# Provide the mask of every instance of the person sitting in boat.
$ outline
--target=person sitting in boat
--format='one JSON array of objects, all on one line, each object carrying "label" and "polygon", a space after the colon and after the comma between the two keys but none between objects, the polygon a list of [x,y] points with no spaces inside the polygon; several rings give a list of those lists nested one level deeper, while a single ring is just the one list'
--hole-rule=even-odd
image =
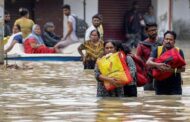
[{"label": "person sitting in boat", "polygon": [[35,24],[32,28],[32,32],[24,41],[24,49],[25,53],[31,53],[29,54],[34,53],[56,53],[57,51],[53,48],[46,47],[43,40],[42,39],[41,34],[41,30],[39,25]]},{"label": "person sitting in boat", "polygon": [[22,34],[20,25],[14,25],[12,30],[13,34],[12,34],[7,42],[4,47],[4,53],[7,53],[12,50],[16,43],[22,44],[23,43],[22,38]]},{"label": "person sitting in boat", "polygon": [[14,25],[18,25],[16,24],[20,25],[23,38],[24,39],[31,33],[32,27],[34,24],[33,20],[28,18],[30,17],[30,13],[28,9],[26,8],[21,7],[20,9],[19,7],[19,10],[20,18],[16,19],[15,23],[14,24]]},{"label": "person sitting in boat", "polygon": [[[84,69],[94,69],[97,58],[101,56],[102,54],[103,56],[103,42],[104,41],[100,40],[100,33],[96,30],[92,30],[90,34],[90,40],[85,41],[85,42],[78,47],[78,51],[81,56],[84,66]],[[81,51],[86,50],[86,54],[85,54]]]},{"label": "person sitting in boat", "polygon": [[53,22],[47,22],[44,26],[43,38],[44,40],[45,45],[49,47],[54,47],[56,43],[57,44],[61,39],[61,38],[55,34],[54,29],[55,31],[55,27]]}]

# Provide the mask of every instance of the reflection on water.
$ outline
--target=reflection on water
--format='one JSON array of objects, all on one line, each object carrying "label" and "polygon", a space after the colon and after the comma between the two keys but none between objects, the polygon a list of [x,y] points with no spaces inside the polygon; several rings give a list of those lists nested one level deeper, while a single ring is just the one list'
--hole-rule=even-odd
[{"label": "reflection on water", "polygon": [[[140,97],[136,99],[130,98],[132,99],[108,99],[100,100],[98,103],[98,107],[102,109],[97,112],[97,122],[103,122],[107,121],[112,122],[122,122],[126,121],[141,122],[153,121],[157,122],[158,121],[162,122],[167,121],[181,121],[183,122],[189,120],[188,116],[190,115],[188,113],[190,109],[185,108],[185,106],[183,102],[186,101],[190,100],[189,98],[176,96],[156,96],[158,97],[152,96],[147,96],[146,99]],[[182,99],[187,99],[183,101]]]},{"label": "reflection on water", "polygon": [[[75,122],[150,122],[159,122],[178,121],[182,122],[186,121],[190,121],[190,81],[189,83],[190,69],[187,65],[187,69],[183,76],[184,80],[183,91],[183,96],[155,96],[153,92],[144,92],[142,88],[138,89],[138,98],[108,98],[102,99],[96,97],[96,83],[93,71],[88,70],[84,71],[83,68],[82,63],[78,62],[40,62],[31,63],[33,69],[24,70],[20,69],[18,70],[10,69],[4,70],[1,67],[0,76],[1,80],[0,85],[0,122]],[[189,63],[190,56],[186,59]]]}]

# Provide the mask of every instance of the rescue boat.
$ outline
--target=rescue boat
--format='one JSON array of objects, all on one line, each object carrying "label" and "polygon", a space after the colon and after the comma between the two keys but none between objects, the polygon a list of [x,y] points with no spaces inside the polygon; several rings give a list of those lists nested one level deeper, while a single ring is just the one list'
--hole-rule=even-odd
[{"label": "rescue boat", "polygon": [[81,56],[80,55],[78,52],[77,47],[78,49],[78,46],[82,43],[80,42],[76,43],[75,43],[68,46],[63,49],[62,48],[62,53],[46,54],[28,54],[24,53],[24,49],[22,44],[15,44],[15,45],[11,51],[7,53],[4,57],[5,57],[5,60],[11,60],[28,61],[80,61]]}]

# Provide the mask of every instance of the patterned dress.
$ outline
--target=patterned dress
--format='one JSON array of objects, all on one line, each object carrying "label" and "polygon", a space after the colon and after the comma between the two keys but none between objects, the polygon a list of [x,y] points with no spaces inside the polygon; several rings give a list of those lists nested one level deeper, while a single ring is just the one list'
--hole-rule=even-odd
[{"label": "patterned dress", "polygon": [[82,44],[81,44],[79,48],[82,50],[86,50],[85,59],[84,65],[84,69],[94,69],[97,58],[98,58],[103,55],[103,47],[104,49],[103,45],[103,41],[100,40],[98,43],[94,43],[93,41],[89,40],[87,41],[86,41]]}]

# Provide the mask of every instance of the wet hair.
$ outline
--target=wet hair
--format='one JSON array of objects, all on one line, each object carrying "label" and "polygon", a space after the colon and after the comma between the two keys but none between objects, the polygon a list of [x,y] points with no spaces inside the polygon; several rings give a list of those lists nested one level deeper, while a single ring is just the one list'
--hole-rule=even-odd
[{"label": "wet hair", "polygon": [[26,8],[19,8],[19,10],[20,16],[24,16],[28,14],[29,12],[30,11]]},{"label": "wet hair", "polygon": [[146,32],[150,27],[157,27],[157,24],[155,23],[147,23],[145,28]]},{"label": "wet hair", "polygon": [[115,42],[117,41],[112,40],[108,40],[104,42],[104,49],[107,43],[112,43],[112,44],[115,48],[117,52],[119,50],[119,46],[118,43]]},{"label": "wet hair", "polygon": [[173,31],[169,31],[169,30],[165,32],[164,35],[164,39],[166,35],[169,34],[173,35],[175,41],[176,37],[177,39],[177,34]]},{"label": "wet hair", "polygon": [[70,10],[70,5],[66,4],[64,5],[63,5],[62,9],[66,9]]},{"label": "wet hair", "polygon": [[16,24],[15,26],[17,27],[20,32],[21,30],[21,29],[20,25]]},{"label": "wet hair", "polygon": [[96,32],[99,38],[100,38],[100,34],[98,30],[95,29],[90,32],[90,37],[92,33],[95,32]]},{"label": "wet hair", "polygon": [[96,18],[100,20],[102,20],[102,18],[99,14],[96,14],[92,17],[92,21],[95,17]]}]

